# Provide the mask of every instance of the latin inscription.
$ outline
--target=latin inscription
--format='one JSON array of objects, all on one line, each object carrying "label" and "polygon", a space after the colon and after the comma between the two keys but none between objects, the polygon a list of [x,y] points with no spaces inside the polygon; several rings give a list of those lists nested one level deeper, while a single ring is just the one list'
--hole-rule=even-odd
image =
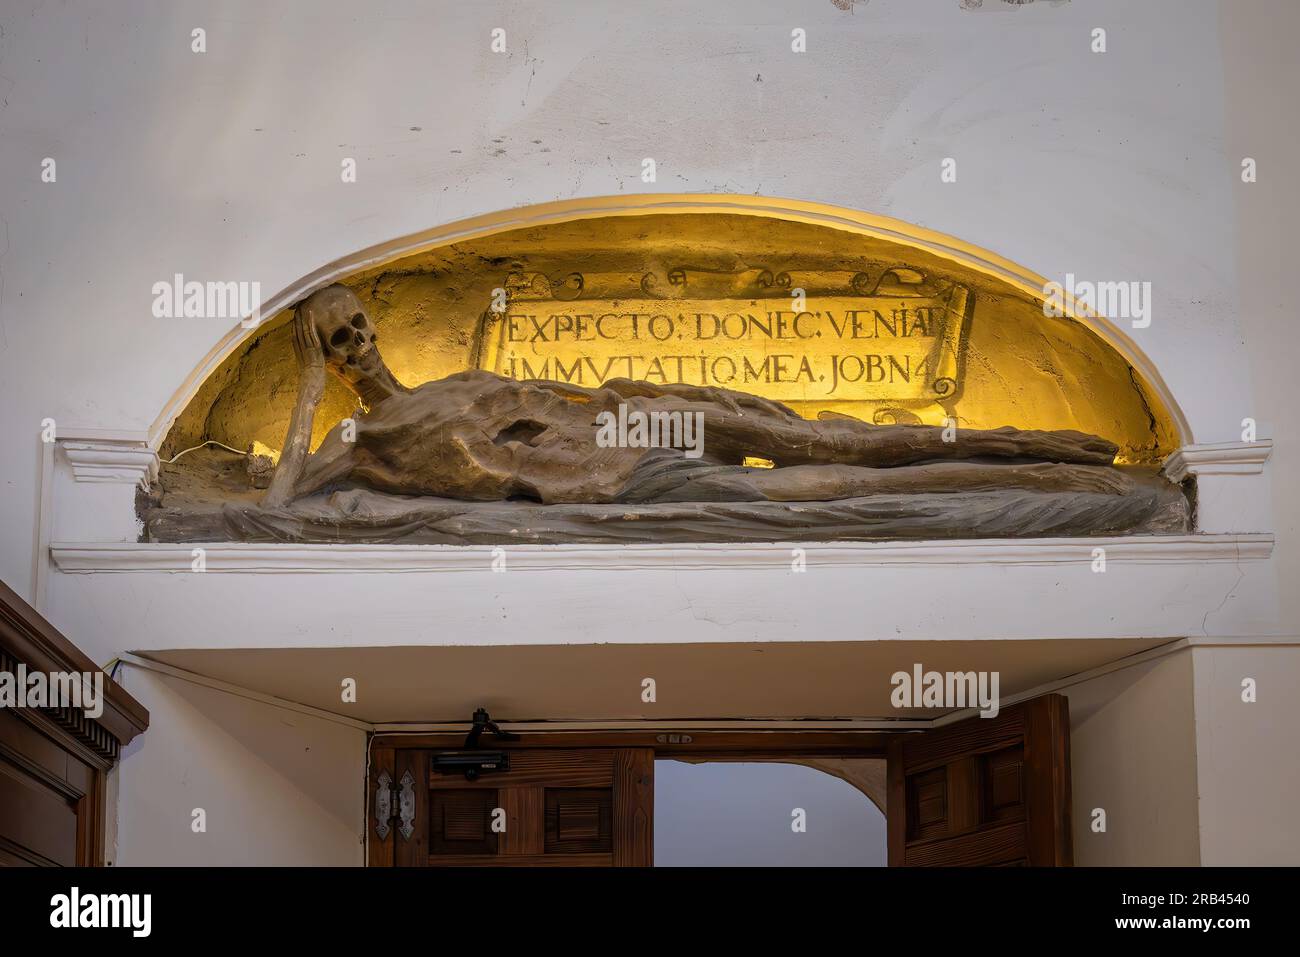
[{"label": "latin inscription", "polygon": [[656,300],[542,301],[511,303],[504,313],[494,315],[482,366],[516,379],[547,379],[595,388],[613,378],[724,387],[788,401],[887,399],[933,399],[954,387],[966,290],[941,298],[838,297],[809,301],[806,311],[791,310],[789,299],[665,301]]}]

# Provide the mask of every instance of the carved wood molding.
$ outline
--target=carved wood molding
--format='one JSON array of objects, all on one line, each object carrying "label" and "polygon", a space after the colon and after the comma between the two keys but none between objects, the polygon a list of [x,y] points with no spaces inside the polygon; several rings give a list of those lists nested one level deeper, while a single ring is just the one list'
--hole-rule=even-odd
[{"label": "carved wood molding", "polygon": [[[15,673],[20,664],[29,672],[93,674],[101,669],[7,586],[0,581],[0,671]],[[46,729],[57,729],[84,752],[109,765],[116,761],[120,748],[146,729],[149,723],[149,712],[119,685],[106,676],[103,683],[102,715],[92,719],[83,710],[71,707],[15,708],[19,715]]]}]

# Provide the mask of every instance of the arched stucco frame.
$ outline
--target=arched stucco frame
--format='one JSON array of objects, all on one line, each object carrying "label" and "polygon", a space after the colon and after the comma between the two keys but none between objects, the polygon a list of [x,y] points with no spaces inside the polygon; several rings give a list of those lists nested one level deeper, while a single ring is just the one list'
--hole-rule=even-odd
[{"label": "arched stucco frame", "polygon": [[[945,234],[887,217],[823,203],[747,195],[666,193],[572,199],[524,206],[463,219],[363,249],[329,263],[294,282],[262,303],[261,316],[272,317],[317,289],[361,271],[440,246],[517,229],[603,217],[676,213],[720,213],[790,220],[879,238],[924,250],[1010,284],[1041,303],[1047,279],[996,254]],[[1177,446],[1187,446],[1194,441],[1189,423],[1155,365],[1117,324],[1067,295],[1064,313],[1088,327],[1132,366],[1162,401],[1177,432]],[[155,450],[207,377],[258,328],[237,323],[186,377],[149,428],[149,446]]]}]

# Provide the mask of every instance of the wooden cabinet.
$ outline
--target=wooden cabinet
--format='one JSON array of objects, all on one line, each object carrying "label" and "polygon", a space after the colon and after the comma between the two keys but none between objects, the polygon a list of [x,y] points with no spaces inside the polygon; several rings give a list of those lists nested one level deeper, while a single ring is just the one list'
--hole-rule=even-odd
[{"label": "wooden cabinet", "polygon": [[[106,775],[117,760],[121,747],[148,726],[148,712],[115,683],[104,675],[102,713],[95,719],[76,707],[0,707],[0,865],[89,866],[102,865]],[[0,582],[0,671],[10,676],[62,673],[94,674],[98,667],[4,584]]]}]

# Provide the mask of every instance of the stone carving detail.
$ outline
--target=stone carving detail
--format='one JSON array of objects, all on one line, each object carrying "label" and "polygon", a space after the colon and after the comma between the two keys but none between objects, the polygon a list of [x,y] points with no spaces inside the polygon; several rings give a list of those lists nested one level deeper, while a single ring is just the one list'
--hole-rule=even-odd
[{"label": "stone carving detail", "polygon": [[573,273],[562,279],[537,273],[510,273],[504,284],[509,305],[482,314],[471,352],[474,366],[512,378],[554,380],[577,386],[600,386],[615,378],[717,387],[808,406],[846,405],[869,413],[877,424],[941,422],[959,391],[966,333],[974,298],[969,289],[949,279],[932,279],[905,265],[882,263],[861,270],[792,268],[776,272],[762,265],[725,270],[677,266],[636,276],[614,272]]},{"label": "stone carving detail", "polygon": [[[178,541],[226,538],[250,540],[456,542],[844,540],[899,537],[994,537],[1184,531],[1188,524],[1188,503],[1177,486],[1146,471],[1114,467],[1115,445],[1101,438],[1073,431],[973,430],[910,423],[905,414],[884,425],[832,414],[812,422],[772,399],[717,387],[611,378],[596,386],[512,378],[476,369],[408,388],[393,377],[380,353],[374,328],[352,290],[335,284],[300,302],[292,324],[301,384],[283,450],[265,497],[257,504],[216,503],[187,510],[157,509],[147,517],[150,538]],[[339,378],[366,406],[351,423],[335,425],[315,452],[308,452],[312,426],[327,372]],[[698,422],[698,450],[670,443],[602,442],[600,423],[637,417],[677,426],[679,438]],[[901,268],[870,278],[870,283],[918,281]],[[518,286],[543,291],[552,283],[522,276]],[[776,466],[749,467],[746,459]]]}]

